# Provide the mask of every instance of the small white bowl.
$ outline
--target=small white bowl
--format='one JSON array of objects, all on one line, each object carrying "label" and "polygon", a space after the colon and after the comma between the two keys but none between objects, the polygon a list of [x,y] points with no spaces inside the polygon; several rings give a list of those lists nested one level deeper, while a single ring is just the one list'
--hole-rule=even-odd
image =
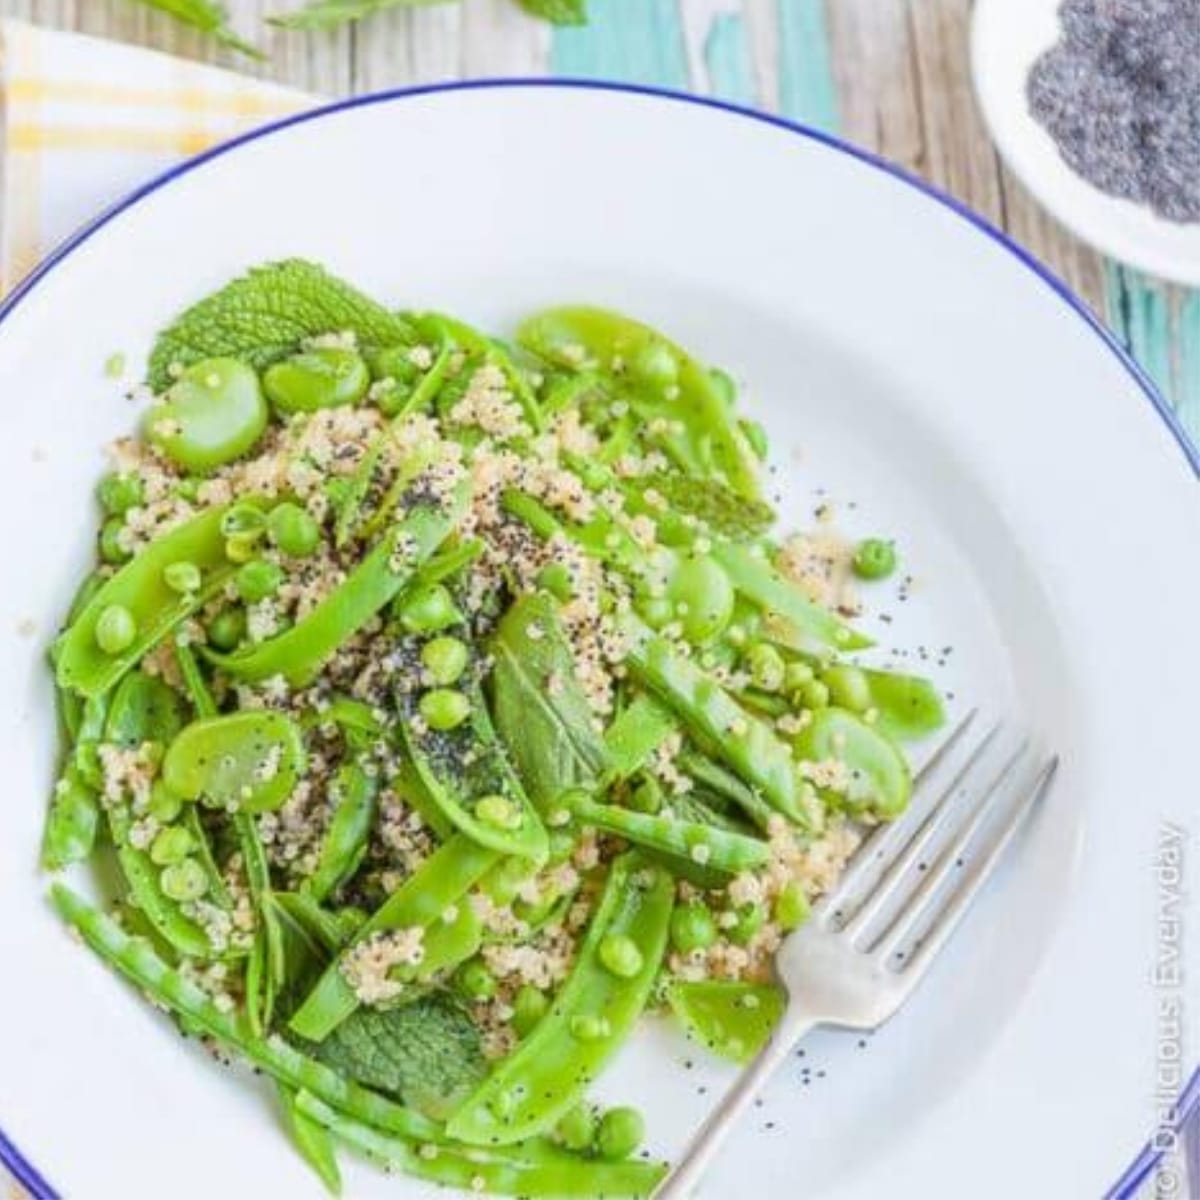
[{"label": "small white bowl", "polygon": [[1058,0],[975,0],[971,41],[972,68],[977,96],[989,129],[1004,160],[1044,207],[1076,235],[1112,257],[1156,275],[1184,284],[1200,286],[1200,223],[1181,224],[1157,218],[1148,207],[1108,195],[1087,182],[1065,162],[1048,132],[1033,118],[1026,96],[1027,77],[1036,59],[1059,39]]}]

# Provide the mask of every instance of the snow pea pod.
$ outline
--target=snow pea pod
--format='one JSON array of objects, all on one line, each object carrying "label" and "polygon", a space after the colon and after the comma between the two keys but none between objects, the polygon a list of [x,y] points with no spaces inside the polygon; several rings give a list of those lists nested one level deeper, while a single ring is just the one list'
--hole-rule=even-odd
[{"label": "snow pea pod", "polygon": [[547,310],[526,320],[518,330],[518,342],[559,366],[571,369],[595,370],[635,396],[652,402],[654,412],[683,423],[684,435],[671,435],[679,453],[691,467],[701,467],[709,457],[736,491],[755,499],[759,495],[758,459],[710,372],[654,329],[616,313],[590,307],[569,307]]},{"label": "snow pea pod", "polygon": [[635,811],[615,805],[598,803],[581,794],[570,798],[569,807],[581,822],[620,836],[637,845],[729,875],[761,868],[769,859],[769,846],[765,841],[702,823]]},{"label": "snow pea pod", "polygon": [[905,757],[887,737],[858,717],[841,709],[831,707],[814,711],[810,723],[796,736],[795,752],[802,762],[824,763],[831,761],[843,763],[848,770],[845,786],[827,788],[830,801],[845,807],[852,813],[867,813],[886,820],[898,816],[907,805],[912,789],[911,774]]},{"label": "snow pea pod", "polygon": [[873,645],[873,640],[847,624],[830,611],[811,601],[793,584],[772,567],[766,559],[758,556],[745,546],[732,543],[720,543],[713,547],[712,555],[725,569],[737,590],[769,616],[782,621],[787,629],[796,633],[797,649],[822,651],[860,649]]},{"label": "snow pea pod", "polygon": [[668,1004],[687,1030],[716,1054],[740,1064],[751,1062],[765,1044],[783,1012],[785,999],[781,989],[775,985],[722,980],[691,982],[675,979],[664,989]]},{"label": "snow pea pod", "polygon": [[[397,694],[403,745],[424,793],[443,819],[478,843],[499,852],[543,862],[548,852],[548,838],[544,825],[504,753],[492,724],[480,688],[469,689],[470,707],[469,718],[451,730],[420,729],[418,700],[413,692]],[[496,820],[486,803],[503,814],[504,820]]]},{"label": "snow pea pod", "polygon": [[626,665],[632,675],[677,713],[689,730],[714,756],[723,760],[776,810],[798,824],[810,827],[820,822],[821,812],[814,793],[801,777],[789,749],[767,724],[746,713],[727,692],[690,657],[681,654],[668,640],[654,635],[634,617],[626,617],[626,629],[630,636]]},{"label": "snow pea pod", "polygon": [[719,796],[735,805],[757,827],[764,832],[768,831],[774,810],[751,788],[742,782],[739,778],[699,752],[686,747],[678,755],[677,763],[684,772]]},{"label": "snow pea pod", "polygon": [[94,848],[100,820],[100,807],[96,791],[84,780],[75,766],[68,762],[55,784],[45,823],[41,848],[41,863],[46,870],[55,871],[87,858]]},{"label": "snow pea pod", "polygon": [[[573,969],[545,1017],[512,1055],[503,1060],[451,1119],[446,1128],[450,1137],[473,1145],[506,1145],[534,1136],[553,1126],[578,1100],[630,1031],[648,1000],[665,949],[674,898],[674,880],[666,870],[649,865],[634,853],[613,860],[603,893]],[[641,956],[636,973],[619,978],[600,961],[601,944],[612,935],[629,938]]]},{"label": "snow pea pod", "polygon": [[365,855],[371,826],[374,819],[378,789],[378,778],[367,772],[361,763],[350,760],[339,769],[331,785],[331,791],[335,799],[335,808],[321,846],[315,871],[302,888],[317,901],[321,901],[354,874]]},{"label": "snow pea pod", "polygon": [[293,687],[311,682],[327,659],[346,641],[393,599],[451,532],[469,497],[469,485],[460,483],[448,511],[429,504],[416,504],[404,519],[396,523],[340,585],[297,624],[280,635],[242,651],[225,655],[209,652],[209,656],[224,672],[240,680],[256,681],[282,674]]},{"label": "snow pea pod", "polygon": [[284,1126],[290,1141],[301,1156],[314,1170],[332,1195],[340,1195],[342,1188],[341,1174],[336,1159],[333,1136],[327,1127],[301,1110],[297,1103],[297,1093],[280,1083],[278,1089],[284,1121]]},{"label": "snow pea pod", "polygon": [[[99,695],[111,688],[125,672],[166,634],[209,599],[231,575],[235,567],[227,560],[221,522],[226,508],[210,509],[155,540],[103,584],[59,639],[55,674],[59,685],[87,697]],[[106,653],[96,642],[96,629],[102,613],[114,607],[124,608],[132,616],[136,632],[130,644],[117,654]],[[202,583],[197,590],[181,593],[172,590],[164,580],[164,568],[184,560],[200,568]]]},{"label": "snow pea pod", "polygon": [[166,785],[177,795],[187,800],[200,800],[232,811],[261,812],[276,810],[286,801],[305,770],[306,756],[298,724],[282,712],[263,710],[248,710],[196,720],[181,730],[168,747],[161,770]]},{"label": "snow pea pod", "polygon": [[609,754],[611,775],[615,778],[627,778],[640,770],[657,749],[678,727],[678,720],[665,706],[649,695],[643,694],[636,697],[617,717],[604,733],[604,740]]},{"label": "snow pea pod", "polygon": [[[351,946],[374,934],[409,927],[427,927],[440,920],[448,908],[461,902],[469,890],[496,859],[496,852],[477,845],[464,835],[458,835],[447,841],[398,888],[357,932]],[[357,1009],[361,1002],[341,970],[344,954],[329,966],[289,1023],[293,1032],[311,1041],[321,1041]]]},{"label": "snow pea pod", "polygon": [[348,1145],[385,1166],[460,1191],[524,1197],[612,1197],[649,1197],[667,1172],[665,1165],[635,1160],[614,1162],[581,1158],[543,1142],[507,1155],[504,1150],[460,1146],[438,1146],[433,1154],[412,1141],[386,1135],[304,1092],[298,1098],[299,1109]]},{"label": "snow pea pod", "polygon": [[283,934],[274,907],[269,865],[254,817],[246,812],[237,812],[233,820],[245,869],[248,890],[255,915],[255,938],[246,974],[247,992],[246,1007],[252,1030],[256,1035],[269,1026],[278,994],[284,985],[286,968],[284,960]]},{"label": "snow pea pod", "polygon": [[184,1019],[290,1088],[306,1091],[351,1116],[377,1128],[420,1141],[439,1142],[443,1137],[441,1127],[414,1111],[350,1081],[290,1045],[278,1036],[259,1038],[252,1035],[236,1014],[221,1011],[203,989],[171,968],[157,956],[145,940],[129,936],[114,920],[59,883],[51,886],[51,901],[60,915],[104,961],[131,980],[148,998]]}]

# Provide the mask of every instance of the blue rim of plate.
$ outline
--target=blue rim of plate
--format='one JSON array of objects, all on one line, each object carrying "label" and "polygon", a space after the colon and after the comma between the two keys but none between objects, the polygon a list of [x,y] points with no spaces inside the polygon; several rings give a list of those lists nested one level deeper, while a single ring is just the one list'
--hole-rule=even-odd
[{"label": "blue rim of plate", "polygon": [[[497,77],[445,82],[369,93],[326,104],[270,122],[222,142],[161,173],[125,195],[60,243],[0,303],[0,325],[54,268],[111,221],[143,199],[214,158],[282,130],[350,109],[440,93],[492,89],[569,89],[632,94],[716,110],[779,128],[848,156],[903,183],[957,215],[1018,260],[1062,299],[1092,330],[1129,373],[1178,445],[1196,478],[1200,480],[1200,448],[1191,442],[1180,420],[1146,372],[1084,302],[1059,277],[1010,237],[952,196],[884,158],[833,135],[792,120],[719,99],[646,85],[576,78]],[[0,1129],[0,1161],[36,1200],[59,1200],[59,1195]],[[1103,1200],[1130,1200],[1166,1154],[1150,1140],[1106,1195]],[[1181,1093],[1173,1113],[1173,1128],[1180,1130],[1200,1119],[1200,1065]]]}]

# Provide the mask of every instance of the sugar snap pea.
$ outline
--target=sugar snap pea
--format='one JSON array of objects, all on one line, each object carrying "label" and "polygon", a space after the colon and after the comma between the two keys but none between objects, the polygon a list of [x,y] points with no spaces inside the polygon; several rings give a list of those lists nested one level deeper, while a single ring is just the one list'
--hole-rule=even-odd
[{"label": "sugar snap pea", "polygon": [[[496,859],[496,853],[459,834],[443,844],[397,889],[359,930],[351,945],[377,933],[408,927],[427,927],[440,920],[447,909],[461,902],[468,891]],[[340,959],[330,966],[289,1022],[292,1031],[311,1041],[321,1041],[359,1006],[360,1000],[343,974]]]},{"label": "sugar snap pea", "polygon": [[304,890],[316,900],[321,901],[353,875],[366,852],[370,830],[375,817],[378,788],[377,776],[367,771],[361,763],[352,759],[340,768],[329,787],[336,803],[321,845],[316,869],[304,884]]},{"label": "sugar snap pea", "polygon": [[[650,865],[633,853],[612,862],[605,888],[571,974],[556,997],[548,1013],[520,1045],[464,1103],[447,1125],[448,1136],[475,1146],[508,1145],[548,1130],[580,1097],[628,1033],[648,999],[665,947],[674,898],[674,883],[668,871]],[[612,934],[630,938],[642,957],[639,971],[628,979],[616,976],[599,960],[600,944]],[[588,1037],[581,1021],[596,1022],[598,1037]]]},{"label": "sugar snap pea", "polygon": [[208,653],[210,658],[225,672],[238,679],[257,681],[279,674],[295,686],[310,682],[330,655],[388,603],[398,593],[449,534],[461,513],[469,495],[468,485],[460,484],[449,510],[424,504],[415,505],[404,519],[396,523],[341,584],[294,627],[254,647],[231,654]]},{"label": "sugar snap pea", "polygon": [[[217,591],[231,575],[234,567],[227,558],[221,524],[226,508],[214,508],[204,512],[153,541],[100,587],[60,638],[56,659],[56,675],[59,685],[86,697],[98,695],[110,689],[141,656]],[[106,654],[96,642],[96,628],[102,614],[117,605],[130,613],[137,631],[132,642],[118,654]],[[171,590],[164,578],[164,568],[183,559],[196,565],[202,572],[203,585],[194,592],[180,593]]]}]

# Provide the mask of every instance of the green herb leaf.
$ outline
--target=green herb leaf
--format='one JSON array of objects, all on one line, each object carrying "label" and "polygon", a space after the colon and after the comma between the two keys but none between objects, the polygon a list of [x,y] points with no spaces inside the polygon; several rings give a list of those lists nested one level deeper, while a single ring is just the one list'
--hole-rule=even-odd
[{"label": "green herb leaf", "polygon": [[262,60],[264,56],[261,51],[238,37],[229,26],[227,13],[223,5],[213,0],[136,0],[141,4],[170,16],[182,23],[214,37],[218,43],[253,58]]},{"label": "green herb leaf", "polygon": [[281,28],[296,30],[321,30],[334,28],[343,24],[357,21],[390,8],[407,7],[427,7],[450,0],[314,0],[310,4],[294,12],[268,17],[269,22]]},{"label": "green herb leaf", "polygon": [[532,799],[541,807],[552,803],[568,789],[592,785],[609,767],[609,754],[604,741],[592,725],[593,714],[575,675],[573,654],[558,621],[553,600],[543,594],[525,596],[511,607],[499,624],[493,642],[492,700],[495,724]]},{"label": "green herb leaf", "polygon": [[532,15],[556,25],[579,26],[587,23],[587,0],[518,0],[522,8]]},{"label": "green herb leaf", "polygon": [[174,363],[185,367],[207,358],[228,356],[242,359],[259,370],[295,350],[303,339],[328,332],[352,331],[365,348],[401,343],[415,340],[406,322],[315,264],[298,258],[264,265],[254,269],[188,309],[157,337],[150,357],[148,382],[155,391],[163,390],[171,382]]},{"label": "green herb leaf", "polygon": [[697,478],[674,472],[659,472],[639,478],[636,483],[643,491],[652,489],[665,499],[669,510],[674,514],[692,516],[702,521],[716,534],[734,540],[750,540],[761,536],[773,523],[775,515],[768,503],[741,495],[715,478]]},{"label": "green herb leaf", "polygon": [[432,1119],[445,1119],[488,1073],[478,1031],[468,1014],[444,996],[429,996],[398,1007],[383,1010],[360,1008],[317,1045],[308,1048],[315,1057],[354,1081],[399,1097]]}]

